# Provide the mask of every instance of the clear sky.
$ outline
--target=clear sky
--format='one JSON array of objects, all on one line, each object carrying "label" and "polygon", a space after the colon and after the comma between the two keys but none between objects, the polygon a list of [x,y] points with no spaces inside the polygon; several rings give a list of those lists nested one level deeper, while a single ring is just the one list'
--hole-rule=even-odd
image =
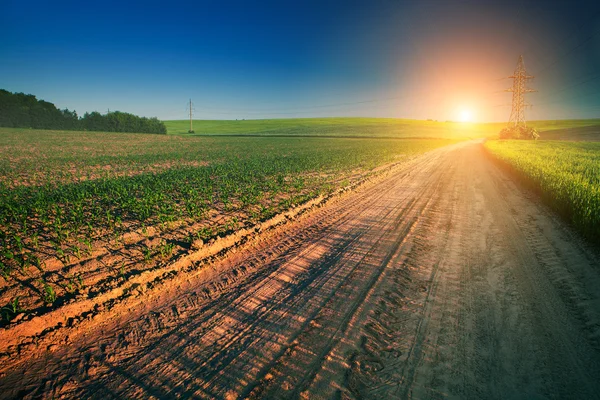
[{"label": "clear sky", "polygon": [[468,109],[477,121],[508,120],[510,95],[499,91],[512,85],[506,77],[514,70],[519,54],[523,54],[528,72],[537,77],[529,85],[540,92],[527,96],[534,107],[526,112],[529,119],[583,118],[600,116],[600,1],[521,0],[517,1],[452,0],[235,1],[221,0],[184,2],[42,1],[0,0],[0,88],[15,92],[25,92],[77,112],[117,110],[164,119],[185,119],[187,100],[193,98],[196,119],[275,118],[337,116],[361,116],[453,120]]}]

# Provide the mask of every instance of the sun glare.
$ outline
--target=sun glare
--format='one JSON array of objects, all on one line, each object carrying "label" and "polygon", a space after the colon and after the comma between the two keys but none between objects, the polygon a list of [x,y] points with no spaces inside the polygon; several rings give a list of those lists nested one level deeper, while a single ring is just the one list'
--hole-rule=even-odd
[{"label": "sun glare", "polygon": [[473,122],[473,113],[470,111],[472,110],[464,109],[460,111],[459,116],[459,121],[462,122]]}]

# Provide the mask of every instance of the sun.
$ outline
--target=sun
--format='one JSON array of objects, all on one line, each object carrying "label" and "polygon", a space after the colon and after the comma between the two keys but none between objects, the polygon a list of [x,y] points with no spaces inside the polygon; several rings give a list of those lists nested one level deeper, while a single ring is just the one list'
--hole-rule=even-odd
[{"label": "sun", "polygon": [[462,109],[459,113],[459,118],[458,116],[459,121],[464,123],[469,122],[473,122],[473,114],[471,110],[467,109]]}]

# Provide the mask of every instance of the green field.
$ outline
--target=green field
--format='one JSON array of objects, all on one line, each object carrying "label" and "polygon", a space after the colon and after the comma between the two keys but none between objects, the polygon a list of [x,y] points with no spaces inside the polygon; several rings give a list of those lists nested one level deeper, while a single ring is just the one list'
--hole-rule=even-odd
[{"label": "green field", "polygon": [[578,119],[576,120],[555,120],[533,121],[528,121],[527,125],[535,128],[543,132],[548,132],[556,130],[573,129],[592,126],[600,127],[600,119]]},{"label": "green field", "polygon": [[[252,226],[280,212],[357,181],[382,164],[403,161],[423,152],[454,142],[450,140],[430,139],[415,140],[283,137],[209,137],[64,131],[42,131],[0,128],[0,275],[0,301],[10,309],[15,298],[27,310],[42,310],[77,295],[82,289],[111,284],[111,279],[126,279],[189,249],[195,241],[209,241],[243,227]],[[12,314],[7,313],[4,320],[9,321]]]},{"label": "green field", "polygon": [[568,120],[546,121],[534,121],[527,124],[530,125],[540,130],[541,140],[581,141],[600,141],[600,119],[589,119],[587,120]]},{"label": "green field", "polygon": [[[193,122],[195,134],[200,135],[250,135],[273,136],[321,136],[406,138],[410,137],[463,139],[468,138],[483,137],[496,134],[501,129],[501,124],[472,124],[385,118],[306,118],[302,119],[275,119],[253,120],[197,120]],[[189,127],[189,121],[178,120],[174,121],[164,121],[169,134],[187,134]]]},{"label": "green field", "polygon": [[540,141],[536,142],[526,141],[509,141],[487,140],[484,146],[493,157],[510,170],[523,182],[538,192],[546,203],[591,239],[596,240],[600,239],[600,143],[582,142]]},{"label": "green field", "polygon": [[[502,123],[482,123],[478,124],[428,121],[386,118],[306,118],[300,119],[227,120],[193,120],[195,135],[249,135],[272,136],[334,136],[403,138],[412,137],[463,139],[467,138],[496,137],[498,133],[506,124]],[[583,140],[595,139],[600,141],[600,119],[594,120],[576,120],[532,121],[528,123],[542,132],[542,139]],[[183,120],[164,121],[169,134],[188,134],[189,126],[189,121]]]}]

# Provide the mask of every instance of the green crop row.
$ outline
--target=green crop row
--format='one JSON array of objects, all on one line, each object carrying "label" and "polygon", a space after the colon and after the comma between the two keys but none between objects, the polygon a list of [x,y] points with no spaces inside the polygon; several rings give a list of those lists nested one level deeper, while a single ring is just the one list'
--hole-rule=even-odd
[{"label": "green crop row", "polygon": [[600,143],[594,142],[576,142],[542,141],[536,142],[514,141],[494,141],[485,142],[485,149],[496,159],[509,168],[524,182],[540,194],[544,202],[569,221],[587,237],[597,241],[600,237]]}]

